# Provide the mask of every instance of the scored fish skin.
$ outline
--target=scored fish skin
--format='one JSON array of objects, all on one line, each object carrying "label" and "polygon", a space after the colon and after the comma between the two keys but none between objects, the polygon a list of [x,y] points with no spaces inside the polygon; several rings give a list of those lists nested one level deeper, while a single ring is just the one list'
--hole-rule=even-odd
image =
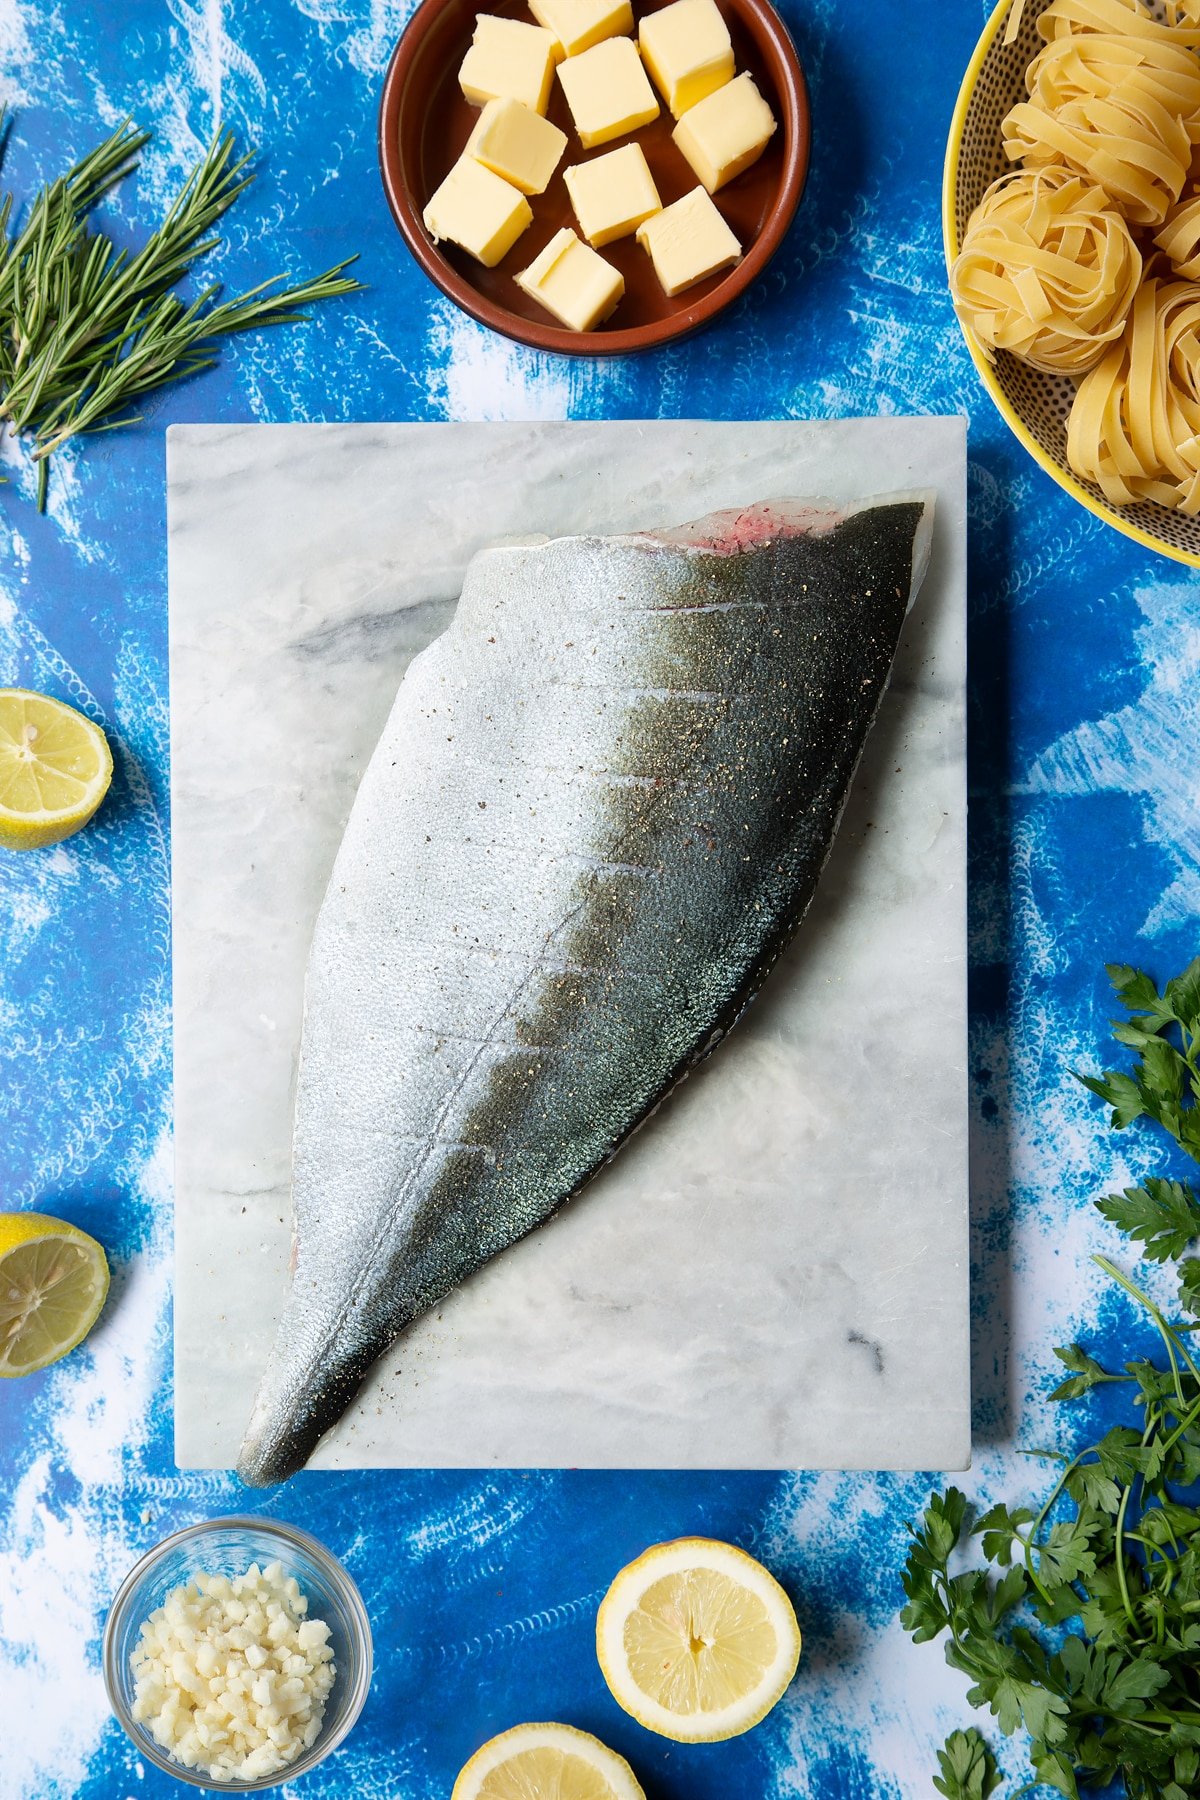
[{"label": "scored fish skin", "polygon": [[934,495],[914,492],[844,507],[788,500],[710,517],[672,532],[560,539],[486,550],[471,563],[451,626],[410,665],[357,795],[317,921],[308,968],[293,1152],[294,1283],[238,1460],[245,1481],[266,1485],[295,1473],[350,1402],[372,1363],[411,1321],[572,1197],[734,1023],[801,921],[815,890],[929,552]]}]

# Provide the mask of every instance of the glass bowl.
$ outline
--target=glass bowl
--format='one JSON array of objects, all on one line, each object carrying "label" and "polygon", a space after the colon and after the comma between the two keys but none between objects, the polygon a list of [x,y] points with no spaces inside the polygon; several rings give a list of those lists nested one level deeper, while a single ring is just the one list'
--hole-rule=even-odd
[{"label": "glass bowl", "polygon": [[[361,1711],[369,1689],[372,1667],[372,1641],[367,1613],[357,1587],[341,1564],[315,1538],[290,1526],[265,1519],[235,1516],[195,1524],[170,1535],[142,1557],[122,1583],[108,1613],[103,1642],[103,1669],[108,1696],[116,1717],[145,1759],[183,1783],[205,1788],[247,1792],[282,1785],[314,1767],[343,1741]],[[313,1744],[284,1769],[252,1780],[222,1779],[174,1760],[133,1716],[134,1680],[130,1660],[142,1623],[163,1603],[168,1593],[198,1572],[238,1575],[254,1561],[262,1567],[279,1560],[286,1576],[294,1576],[309,1602],[308,1616],[329,1624],[337,1677],[327,1700],[321,1732]]]}]

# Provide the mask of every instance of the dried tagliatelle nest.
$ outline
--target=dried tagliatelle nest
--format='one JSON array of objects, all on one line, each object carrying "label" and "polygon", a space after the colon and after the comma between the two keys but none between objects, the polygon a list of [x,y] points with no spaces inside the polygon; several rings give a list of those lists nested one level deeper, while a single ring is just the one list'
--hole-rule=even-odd
[{"label": "dried tagliatelle nest", "polygon": [[1089,179],[1104,190],[1132,224],[1159,225],[1184,188],[1192,153],[1191,127],[1200,119],[1200,62],[1191,50],[1155,39],[1085,33],[1054,40],[1033,60],[1026,77],[1030,99],[1013,107],[1002,125],[1006,156],[1027,166],[1060,164]]},{"label": "dried tagliatelle nest", "polygon": [[1114,505],[1149,499],[1193,515],[1200,509],[1200,284],[1149,279],[1140,287],[1125,335],[1080,383],[1068,425],[1068,454],[1073,467],[1097,484]]},{"label": "dried tagliatelle nest", "polygon": [[1115,101],[1127,104],[1139,99],[1147,110],[1160,106],[1169,119],[1181,121],[1190,143],[1200,142],[1200,59],[1185,43],[1120,34],[1088,33],[1070,35],[1051,40],[1030,64],[1026,76],[1027,91],[1034,106],[1052,116],[1081,101]]},{"label": "dried tagliatelle nest", "polygon": [[994,183],[972,217],[951,274],[951,292],[957,312],[989,353],[1004,349],[1046,372],[1082,374],[1100,360],[1110,342],[1119,337],[1142,275],[1142,259],[1126,223],[1101,190],[1063,168],[1014,172]]},{"label": "dried tagliatelle nest", "polygon": [[[1140,0],[1056,0],[1038,18],[1038,31],[1048,41],[1083,33],[1124,34],[1140,38],[1161,39],[1165,36],[1167,42],[1200,42],[1200,0],[1167,0],[1161,20]],[[1010,42],[1017,36],[1026,0],[1015,0],[1006,34]]]},{"label": "dried tagliatelle nest", "polygon": [[[1026,70],[1027,99],[1012,107],[1002,126],[1005,153],[1020,169],[993,182],[970,219],[951,272],[951,291],[962,325],[989,358],[1006,351],[1043,372],[1070,376],[1078,385],[1067,424],[1067,462],[1117,506],[1148,500],[1193,514],[1200,507],[1200,0],[1168,0],[1154,9],[1144,0],[1052,0],[1037,19],[1044,45]],[[1006,36],[1014,40],[1026,0],[1015,0]]]},{"label": "dried tagliatelle nest", "polygon": [[1163,252],[1176,273],[1190,280],[1200,279],[1200,194],[1194,192],[1184,195],[1168,214],[1154,241]]}]

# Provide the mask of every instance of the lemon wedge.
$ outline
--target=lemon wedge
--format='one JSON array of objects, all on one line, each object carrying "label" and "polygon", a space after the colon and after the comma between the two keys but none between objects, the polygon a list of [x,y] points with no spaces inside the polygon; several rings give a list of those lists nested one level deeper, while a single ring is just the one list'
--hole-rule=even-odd
[{"label": "lemon wedge", "polygon": [[25,1375],[49,1366],[78,1345],[94,1325],[108,1292],[109,1272],[103,1249],[91,1236],[61,1220],[34,1212],[0,1214],[0,1378]]},{"label": "lemon wedge", "polygon": [[618,1573],[601,1604],[597,1619],[597,1652],[604,1677],[616,1701],[646,1728],[679,1742],[719,1741],[741,1734],[760,1722],[781,1697],[797,1670],[802,1638],[788,1595],[760,1563],[733,1545],[702,1538],[685,1538],[652,1547]]},{"label": "lemon wedge", "polygon": [[61,841],[81,829],[93,816],[110,786],[113,764],[104,733],[75,709],[50,697],[19,688],[0,689],[0,847],[12,850],[38,849]]},{"label": "lemon wedge", "polygon": [[461,1770],[452,1791],[451,1800],[646,1800],[643,1791],[625,1760],[588,1733],[558,1723],[529,1723],[509,1729],[485,1743]]}]

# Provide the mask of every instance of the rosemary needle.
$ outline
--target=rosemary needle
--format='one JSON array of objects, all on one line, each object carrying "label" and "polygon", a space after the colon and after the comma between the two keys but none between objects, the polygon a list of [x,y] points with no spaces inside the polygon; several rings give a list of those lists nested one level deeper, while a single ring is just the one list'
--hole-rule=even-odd
[{"label": "rosemary needle", "polygon": [[295,287],[275,276],[225,301],[213,283],[187,303],[174,290],[196,262],[221,241],[212,229],[251,180],[247,156],[235,157],[232,134],[219,131],[175,198],[162,222],[137,251],[120,250],[88,221],[103,194],[134,169],[149,137],[126,120],[108,139],[36,196],[20,229],[10,236],[13,197],[0,197],[0,427],[29,442],[38,472],[38,508],[44,511],[49,457],[73,437],[133,421],[129,408],[145,394],[214,365],[220,340],[249,329],[299,321],[309,303],[355,292],[362,285],[343,273],[354,257]]}]

